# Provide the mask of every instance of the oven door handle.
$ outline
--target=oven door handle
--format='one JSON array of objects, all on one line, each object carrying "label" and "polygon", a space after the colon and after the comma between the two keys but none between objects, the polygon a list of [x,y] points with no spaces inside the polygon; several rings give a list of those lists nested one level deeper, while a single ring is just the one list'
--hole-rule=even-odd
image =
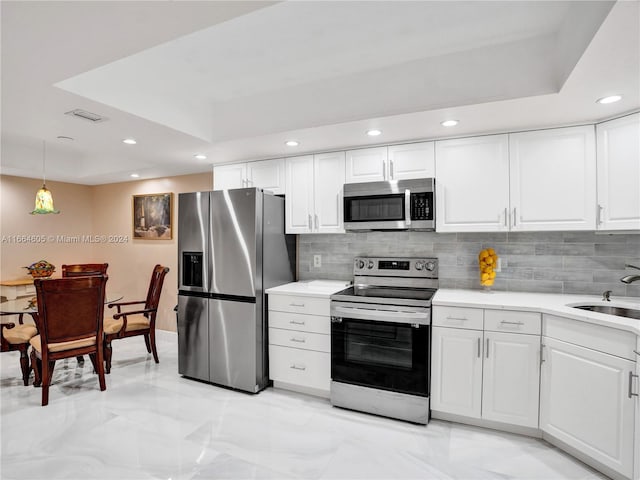
[{"label": "oven door handle", "polygon": [[405,206],[405,226],[410,226],[412,222],[411,217],[411,193],[409,189],[405,189],[404,196],[405,194],[405,200],[404,198]]},{"label": "oven door handle", "polygon": [[346,318],[357,320],[381,321],[385,322],[409,324],[430,325],[430,311],[424,312],[406,312],[358,308],[348,307],[336,306],[331,308],[331,314],[332,318]]}]

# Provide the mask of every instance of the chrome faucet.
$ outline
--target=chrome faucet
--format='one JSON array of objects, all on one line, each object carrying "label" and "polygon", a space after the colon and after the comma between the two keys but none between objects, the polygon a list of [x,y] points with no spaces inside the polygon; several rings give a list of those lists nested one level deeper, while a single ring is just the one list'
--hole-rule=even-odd
[{"label": "chrome faucet", "polygon": [[[628,275],[621,278],[620,281],[626,284],[631,284],[632,282],[639,281],[640,279],[640,275]],[[625,267],[629,268],[633,268],[639,270],[640,270],[640,267],[635,266],[630,264],[626,264]]]}]

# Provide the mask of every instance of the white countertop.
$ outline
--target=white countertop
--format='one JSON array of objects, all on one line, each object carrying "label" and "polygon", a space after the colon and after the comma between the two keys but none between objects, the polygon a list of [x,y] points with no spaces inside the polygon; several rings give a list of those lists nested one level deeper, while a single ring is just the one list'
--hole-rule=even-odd
[{"label": "white countertop", "polygon": [[329,280],[309,280],[290,283],[267,289],[265,293],[269,294],[292,295],[309,296],[327,298],[331,295],[344,289],[351,283],[349,281]]},{"label": "white countertop", "polygon": [[533,311],[561,316],[573,319],[628,331],[640,335],[640,320],[599,313],[573,308],[567,305],[599,304],[629,308],[640,309],[640,298],[634,297],[618,297],[612,296],[610,302],[603,301],[600,296],[586,295],[568,295],[539,293],[484,291],[472,290],[438,289],[432,300],[432,306],[454,306],[529,311]]}]

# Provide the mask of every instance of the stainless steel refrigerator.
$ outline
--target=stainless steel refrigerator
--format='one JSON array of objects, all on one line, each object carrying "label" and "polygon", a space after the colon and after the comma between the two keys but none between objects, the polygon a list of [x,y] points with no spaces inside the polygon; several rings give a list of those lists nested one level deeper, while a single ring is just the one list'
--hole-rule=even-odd
[{"label": "stainless steel refrigerator", "polygon": [[295,238],[284,233],[284,199],[255,188],[238,189],[180,194],[178,208],[178,273],[179,283],[177,320],[178,324],[179,372],[184,376],[254,393],[266,387],[268,382],[266,303],[265,289],[293,281],[295,268]]}]

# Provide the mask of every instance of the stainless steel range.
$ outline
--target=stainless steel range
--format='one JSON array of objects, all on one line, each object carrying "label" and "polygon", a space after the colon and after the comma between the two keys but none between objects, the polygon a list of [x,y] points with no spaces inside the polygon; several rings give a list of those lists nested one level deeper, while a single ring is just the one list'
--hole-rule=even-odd
[{"label": "stainless steel range", "polygon": [[331,404],[337,406],[405,420],[426,425],[429,417],[429,392],[431,301],[438,287],[438,262],[436,258],[379,258],[357,257],[354,264],[354,285],[331,296]]}]

